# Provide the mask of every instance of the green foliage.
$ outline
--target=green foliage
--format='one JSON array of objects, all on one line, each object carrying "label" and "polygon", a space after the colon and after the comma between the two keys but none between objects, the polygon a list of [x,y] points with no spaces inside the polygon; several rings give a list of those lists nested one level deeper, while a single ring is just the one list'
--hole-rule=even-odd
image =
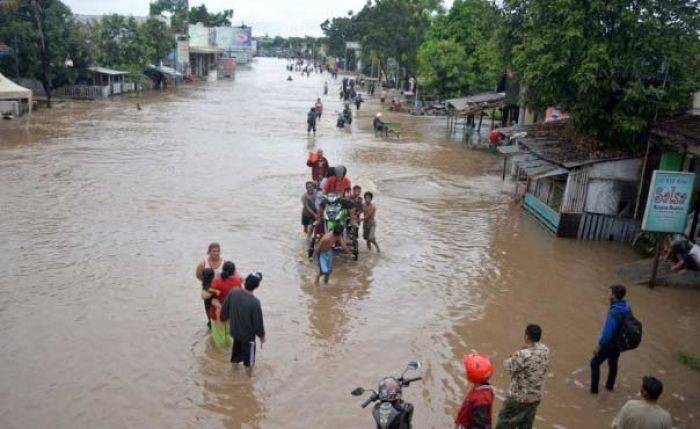
[{"label": "green foliage", "polygon": [[345,55],[345,45],[346,41],[354,41],[359,34],[356,29],[355,23],[351,17],[336,17],[325,21],[321,24],[321,28],[328,41],[329,47],[328,52],[330,56],[343,58]]},{"label": "green foliage", "polygon": [[152,16],[157,16],[167,12],[170,16],[172,30],[177,33],[184,33],[186,30],[187,23],[194,24],[201,22],[206,26],[212,27],[221,26],[230,26],[234,11],[231,9],[226,9],[221,12],[215,13],[211,13],[204,4],[187,10],[187,2],[180,0],[155,0],[149,4],[149,14]]},{"label": "green foliage", "polygon": [[503,56],[499,54],[499,36],[496,31],[503,19],[501,13],[495,5],[486,0],[456,0],[447,14],[438,16],[433,23],[430,34],[418,52],[420,81],[425,90],[444,96],[458,96],[493,89],[499,76],[505,68]]},{"label": "green foliage", "polygon": [[189,12],[189,24],[203,23],[206,26],[212,27],[223,26],[231,26],[231,19],[233,15],[233,9],[227,9],[218,13],[211,13],[207,10],[206,5],[202,4],[201,6],[191,8]]},{"label": "green foliage", "polygon": [[0,71],[14,77],[19,70],[20,76],[36,78],[41,81],[49,97],[51,88],[67,82],[76,77],[77,71],[65,67],[65,59],[74,57],[79,63],[84,61],[85,47],[82,40],[76,35],[76,24],[71,19],[71,10],[58,0],[16,0],[0,4],[0,38],[14,49],[16,58],[5,58],[0,64]]},{"label": "green foliage", "polygon": [[422,44],[418,52],[419,85],[423,88],[428,88],[445,97],[456,97],[463,93],[464,89],[469,87],[471,82],[475,77],[468,72],[473,68],[473,60],[469,58],[460,44],[452,40],[445,40],[429,39]]},{"label": "green foliage", "polygon": [[175,33],[184,33],[189,17],[189,12],[187,9],[187,2],[180,0],[155,0],[149,4],[149,15],[154,16],[162,15],[164,11],[170,14],[171,27]]},{"label": "green foliage", "polygon": [[95,46],[95,54],[94,59],[97,64],[108,67],[129,69],[133,66],[143,69],[147,63],[155,63],[167,56],[174,46],[173,36],[167,26],[155,18],[151,18],[142,25],[138,25],[132,17],[127,17],[120,15],[114,14],[105,17],[100,21],[89,25],[92,35],[91,39]]},{"label": "green foliage", "polygon": [[677,361],[683,365],[684,365],[695,371],[700,372],[700,358],[699,358],[688,353],[682,352],[678,352],[676,355]]},{"label": "green foliage", "polygon": [[585,2],[574,0],[530,0],[521,10],[523,26],[521,34],[515,34],[513,39],[521,41],[513,48],[513,59],[526,87],[525,100],[527,105],[540,111],[551,105],[559,105],[571,112],[578,130],[610,144],[634,146],[642,141],[650,123],[657,115],[670,114],[688,106],[690,93],[698,89],[699,46],[697,32],[699,22],[698,6],[690,1],[682,0],[657,1],[642,0],[631,3],[625,0],[593,0]]},{"label": "green foliage", "polygon": [[405,71],[406,77],[415,75],[417,51],[431,26],[431,13],[440,10],[442,2],[427,0],[376,0],[372,6],[369,2],[354,18],[357,24],[357,29],[360,33],[358,38],[364,49],[385,63],[390,58],[394,58]]},{"label": "green foliage", "polygon": [[[89,77],[88,67],[98,65],[131,71],[134,80],[141,80],[143,68],[147,63],[156,63],[167,56],[174,46],[173,36],[169,28],[159,20],[152,18],[140,26],[133,18],[114,14],[105,17],[100,21],[84,24],[74,20],[69,8],[57,0],[43,0],[42,28],[45,35],[48,64],[48,73],[44,73],[40,40],[33,0],[11,2],[0,7],[0,38],[17,51],[17,57],[4,58],[0,59],[0,71],[10,76],[19,75],[23,77],[33,77],[42,81],[46,80],[51,88],[73,83],[78,76]],[[72,59],[73,67],[65,67],[66,59]]]}]

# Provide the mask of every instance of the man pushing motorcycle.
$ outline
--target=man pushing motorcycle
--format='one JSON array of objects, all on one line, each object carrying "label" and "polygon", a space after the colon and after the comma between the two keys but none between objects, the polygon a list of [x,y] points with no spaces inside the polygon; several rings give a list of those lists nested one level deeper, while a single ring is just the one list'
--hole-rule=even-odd
[{"label": "man pushing motorcycle", "polygon": [[334,253],[334,249],[338,244],[347,254],[351,253],[350,249],[343,238],[343,227],[337,227],[330,231],[325,233],[321,239],[316,243],[314,250],[314,255],[317,259],[319,268],[319,273],[316,278],[316,282],[318,283],[321,277],[324,276],[324,283],[328,283],[330,275],[332,271],[332,266]]}]

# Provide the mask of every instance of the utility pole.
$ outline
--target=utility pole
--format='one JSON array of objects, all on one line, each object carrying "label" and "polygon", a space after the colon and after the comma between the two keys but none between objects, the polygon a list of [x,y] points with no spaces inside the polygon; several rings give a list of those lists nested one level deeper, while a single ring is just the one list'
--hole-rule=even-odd
[{"label": "utility pole", "polygon": [[17,34],[15,32],[14,37],[14,54],[15,60],[16,74],[16,78],[20,79],[19,62],[19,54],[17,38]]}]

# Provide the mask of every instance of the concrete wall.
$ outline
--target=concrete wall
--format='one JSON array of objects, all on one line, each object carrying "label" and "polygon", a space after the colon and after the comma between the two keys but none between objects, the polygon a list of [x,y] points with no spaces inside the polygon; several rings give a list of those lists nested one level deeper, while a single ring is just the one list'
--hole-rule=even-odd
[{"label": "concrete wall", "polygon": [[639,182],[643,160],[642,158],[635,158],[626,160],[606,162],[594,164],[587,167],[588,173],[588,177],[591,179],[604,179]]}]

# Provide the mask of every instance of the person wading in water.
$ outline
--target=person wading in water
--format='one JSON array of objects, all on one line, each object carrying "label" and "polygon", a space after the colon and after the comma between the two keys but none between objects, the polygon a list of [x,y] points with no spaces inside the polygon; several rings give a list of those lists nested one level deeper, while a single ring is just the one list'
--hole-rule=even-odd
[{"label": "person wading in water", "polygon": [[198,264],[196,268],[196,278],[201,281],[203,280],[203,269],[208,268],[214,270],[215,276],[220,276],[222,269],[223,263],[223,259],[221,256],[221,248],[218,242],[212,242],[208,247],[207,253],[207,257]]},{"label": "person wading in water", "polygon": [[[207,252],[207,257],[198,264],[195,271],[196,277],[202,284],[203,291],[208,290],[214,278],[219,277],[223,267],[223,258],[221,258],[221,249],[219,243],[213,242],[209,244]],[[204,299],[204,293],[202,297],[204,300],[205,312],[207,316],[207,325],[209,329],[211,328],[210,317],[211,298]],[[210,275],[208,271],[213,272]],[[205,276],[205,270],[207,271]]]}]

